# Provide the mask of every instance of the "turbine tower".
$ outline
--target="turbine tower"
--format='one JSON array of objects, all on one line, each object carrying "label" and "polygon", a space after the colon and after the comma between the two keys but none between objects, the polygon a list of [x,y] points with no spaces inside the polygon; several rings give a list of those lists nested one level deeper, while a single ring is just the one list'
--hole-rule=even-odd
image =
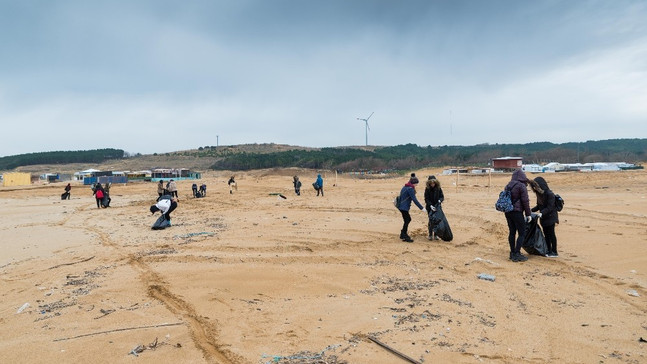
[{"label": "turbine tower", "polygon": [[362,118],[357,118],[357,120],[360,120],[365,122],[366,136],[366,146],[368,146],[368,132],[370,129],[368,122],[368,121],[373,114],[375,112],[373,112],[369,115],[370,116],[364,119]]}]

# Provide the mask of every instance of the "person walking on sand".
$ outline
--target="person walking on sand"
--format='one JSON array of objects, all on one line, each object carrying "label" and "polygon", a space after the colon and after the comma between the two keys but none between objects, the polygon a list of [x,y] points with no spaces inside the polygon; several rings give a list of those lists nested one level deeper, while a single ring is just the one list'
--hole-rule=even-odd
[{"label": "person walking on sand", "polygon": [[[514,207],[512,211],[505,213],[506,220],[509,230],[508,240],[510,248],[510,259],[514,262],[522,262],[529,259],[520,252],[526,233],[526,223],[531,221],[531,213],[529,205],[529,200],[527,188],[529,181],[522,169],[519,169],[512,173],[511,181],[504,188],[510,191],[512,203]],[[515,244],[515,234],[517,236]]]},{"label": "person walking on sand", "polygon": [[417,177],[411,177],[408,182],[404,185],[400,191],[398,209],[401,213],[403,220],[403,226],[399,238],[406,242],[414,242],[408,234],[408,226],[412,219],[409,212],[412,202],[418,206],[421,211],[425,211],[424,207],[420,203],[417,199],[415,188],[419,182]]},{"label": "person walking on sand", "polygon": [[165,189],[163,180],[159,180],[157,187],[158,198],[166,194],[166,189]]},{"label": "person walking on sand", "polygon": [[177,187],[176,182],[172,179],[170,179],[166,187],[166,188],[172,197],[178,197]]},{"label": "person walking on sand", "polygon": [[543,177],[538,177],[531,181],[530,180],[530,185],[537,198],[537,204],[530,210],[533,212],[537,212],[536,214],[540,219],[540,223],[544,233],[547,245],[547,250],[546,257],[558,257],[557,248],[557,240],[555,232],[555,225],[559,224],[558,213],[555,202],[556,198],[554,194]]},{"label": "person walking on sand", "polygon": [[230,190],[230,194],[233,194],[233,191],[236,190],[237,192],[237,184],[235,180],[235,176],[232,175],[228,181],[229,188]]},{"label": "person walking on sand", "polygon": [[317,177],[316,181],[313,184],[313,185],[317,192],[317,196],[319,196],[321,192],[321,194],[322,198],[324,196],[323,183],[323,179],[321,176],[321,174],[318,174]]},{"label": "person walking on sand", "polygon": [[438,205],[440,205],[444,200],[444,194],[439,181],[438,181],[434,175],[428,177],[424,194],[425,208],[429,217],[428,229],[429,231],[428,240],[440,240],[440,238],[434,235],[435,226],[432,225],[431,213],[436,211]]},{"label": "person walking on sand", "polygon": [[71,185],[72,184],[68,183],[65,188],[65,192],[64,194],[66,198],[67,199],[69,200],[70,199],[71,191]]},{"label": "person walking on sand", "polygon": [[294,175],[296,176],[293,176],[293,182],[294,188],[296,195],[300,196],[300,189],[302,185],[301,181],[300,181],[298,176]]}]

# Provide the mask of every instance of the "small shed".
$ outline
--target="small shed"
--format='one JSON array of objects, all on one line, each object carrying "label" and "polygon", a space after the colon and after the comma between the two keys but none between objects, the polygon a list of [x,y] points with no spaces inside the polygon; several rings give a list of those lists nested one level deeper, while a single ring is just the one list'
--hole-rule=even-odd
[{"label": "small shed", "polygon": [[522,168],[523,162],[523,157],[502,157],[500,158],[492,158],[492,166],[494,169],[509,170],[519,169]]},{"label": "small shed", "polygon": [[3,186],[7,187],[8,186],[26,186],[31,185],[32,181],[31,173],[13,172],[8,173],[3,173]]}]

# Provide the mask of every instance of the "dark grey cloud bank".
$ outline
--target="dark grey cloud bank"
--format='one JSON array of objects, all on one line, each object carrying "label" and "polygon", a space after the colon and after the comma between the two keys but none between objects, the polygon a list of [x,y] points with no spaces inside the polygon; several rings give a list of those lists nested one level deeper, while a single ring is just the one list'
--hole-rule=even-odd
[{"label": "dark grey cloud bank", "polygon": [[316,147],[364,145],[364,118],[375,112],[370,121],[369,144],[467,145],[489,143],[561,142],[647,136],[647,4],[643,1],[224,1],[122,1],[104,2],[72,1],[0,1],[0,119],[4,128],[0,156],[50,150],[68,150],[116,147],[135,153],[164,152],[205,146],[218,144],[279,143]]}]

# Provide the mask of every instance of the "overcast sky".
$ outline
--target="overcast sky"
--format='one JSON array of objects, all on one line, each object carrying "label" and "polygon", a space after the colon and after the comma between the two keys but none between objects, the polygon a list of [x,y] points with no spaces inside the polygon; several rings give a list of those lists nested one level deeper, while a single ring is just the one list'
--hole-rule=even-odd
[{"label": "overcast sky", "polygon": [[647,2],[642,0],[577,1],[459,0],[432,1],[304,0],[91,1],[83,0],[0,0],[0,156],[47,151],[116,148],[132,153],[152,154],[209,146],[254,143],[273,143],[315,147],[366,145],[364,119],[374,112],[369,121],[368,144],[384,146],[411,143],[427,146],[491,143],[563,142],[647,137]]}]

